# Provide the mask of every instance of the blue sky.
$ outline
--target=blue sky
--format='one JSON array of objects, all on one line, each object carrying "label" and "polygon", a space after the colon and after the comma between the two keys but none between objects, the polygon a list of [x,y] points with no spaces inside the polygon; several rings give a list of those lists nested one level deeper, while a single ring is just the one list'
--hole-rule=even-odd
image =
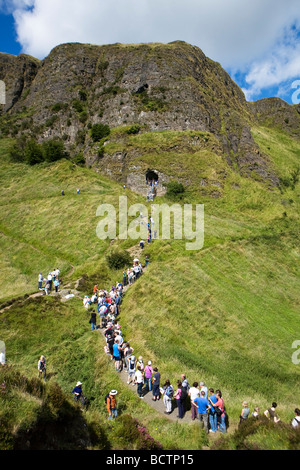
[{"label": "blue sky", "polygon": [[182,40],[201,48],[208,57],[220,63],[243,90],[248,100],[252,101],[266,97],[277,96],[292,104],[300,103],[300,15],[299,0],[209,0],[117,0],[0,0],[0,51],[16,55],[22,52],[41,59],[48,55],[53,47],[66,42],[76,42],[97,44],[157,42],[165,43],[177,40]]}]

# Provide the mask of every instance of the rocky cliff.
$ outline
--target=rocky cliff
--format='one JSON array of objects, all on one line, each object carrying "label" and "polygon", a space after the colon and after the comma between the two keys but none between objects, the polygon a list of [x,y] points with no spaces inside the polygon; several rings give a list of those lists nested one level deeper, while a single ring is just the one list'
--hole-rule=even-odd
[{"label": "rocky cliff", "polygon": [[[141,156],[134,148],[128,149],[114,136],[115,154],[106,154],[105,145],[101,152],[91,139],[90,130],[95,123],[107,124],[111,129],[135,125],[139,133],[166,131],[199,131],[213,137],[211,151],[221,155],[227,165],[244,175],[252,175],[254,169],[257,176],[272,185],[277,184],[278,179],[267,156],[263,155],[251,135],[251,124],[268,117],[273,120],[278,110],[278,102],[271,106],[263,102],[254,104],[247,103],[241,90],[219,64],[207,58],[199,48],[180,41],[167,44],[154,44],[126,45],[118,44],[102,46],[72,43],[57,46],[42,62],[25,55],[15,57],[0,53],[0,79],[5,82],[7,90],[7,101],[2,110],[1,127],[2,134],[33,136],[40,140],[58,137],[63,140],[70,153],[82,153],[88,165],[93,165],[121,181],[128,182],[128,170],[135,158]],[[299,112],[285,103],[284,115],[288,109],[289,121],[296,128],[299,124]],[[156,171],[160,171],[158,158]],[[202,142],[207,148],[207,139]]]}]

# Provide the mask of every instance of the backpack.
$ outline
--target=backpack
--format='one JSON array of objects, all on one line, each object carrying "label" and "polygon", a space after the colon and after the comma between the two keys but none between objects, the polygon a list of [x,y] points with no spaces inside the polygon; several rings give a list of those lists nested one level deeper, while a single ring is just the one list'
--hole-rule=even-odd
[{"label": "backpack", "polygon": [[186,387],[182,387],[181,389],[181,393],[180,398],[181,400],[185,400],[187,398],[188,394],[187,388]]},{"label": "backpack", "polygon": [[166,391],[166,395],[170,398],[174,397],[173,396],[174,391],[172,385],[171,385],[167,387]]},{"label": "backpack", "polygon": [[111,399],[109,395],[108,393],[105,397],[105,404],[107,404],[107,400],[109,399],[110,401]]}]

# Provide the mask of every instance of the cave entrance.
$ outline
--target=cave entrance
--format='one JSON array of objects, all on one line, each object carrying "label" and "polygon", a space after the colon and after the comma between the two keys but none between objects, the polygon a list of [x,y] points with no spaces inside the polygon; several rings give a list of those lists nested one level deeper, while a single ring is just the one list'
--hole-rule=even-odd
[{"label": "cave entrance", "polygon": [[145,177],[146,179],[146,184],[148,184],[152,185],[158,182],[158,175],[155,171],[151,170],[148,170],[146,173]]}]

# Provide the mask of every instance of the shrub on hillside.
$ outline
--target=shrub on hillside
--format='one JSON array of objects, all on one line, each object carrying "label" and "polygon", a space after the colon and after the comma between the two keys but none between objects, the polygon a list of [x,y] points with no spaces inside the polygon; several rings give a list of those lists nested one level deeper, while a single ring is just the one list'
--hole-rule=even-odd
[{"label": "shrub on hillside", "polygon": [[133,134],[138,134],[141,128],[141,126],[137,124],[135,125],[133,125],[126,130],[126,133],[130,135]]},{"label": "shrub on hillside", "polygon": [[85,164],[85,159],[82,153],[79,153],[75,155],[72,159],[72,160],[76,165],[80,166],[84,166]]},{"label": "shrub on hillside", "polygon": [[123,448],[128,450],[132,449],[139,450],[161,450],[162,446],[159,442],[154,440],[154,439],[148,432],[145,426],[141,425],[138,420],[127,414],[120,417],[118,421],[118,425],[115,432],[117,438],[121,443]]},{"label": "shrub on hillside", "polygon": [[33,165],[38,164],[44,161],[44,155],[42,146],[35,141],[34,139],[30,139],[26,144],[24,152],[25,156],[25,162],[29,164],[29,165]]},{"label": "shrub on hillside", "polygon": [[127,251],[119,249],[115,250],[113,250],[109,253],[106,256],[106,260],[108,264],[109,267],[116,270],[121,269],[127,266],[132,264],[132,260],[130,255]]},{"label": "shrub on hillside", "polygon": [[57,139],[53,139],[45,141],[44,141],[42,145],[42,150],[44,155],[44,159],[49,162],[53,162],[61,159],[66,157],[67,155],[64,146],[63,142]]},{"label": "shrub on hillside", "polygon": [[177,181],[173,181],[167,184],[167,191],[166,196],[172,199],[179,198],[181,198],[185,191],[185,189],[182,183],[178,183]]},{"label": "shrub on hillside", "polygon": [[17,163],[24,162],[30,165],[33,165],[41,163],[45,161],[49,162],[53,162],[69,156],[65,150],[63,141],[56,139],[47,140],[40,144],[34,139],[27,140],[23,138],[19,138],[9,151],[9,155],[12,162]]},{"label": "shrub on hillside", "polygon": [[97,123],[98,124],[94,124],[91,128],[91,136],[93,141],[96,142],[100,141],[102,138],[106,137],[110,134],[110,130],[109,126],[105,124]]},{"label": "shrub on hillside", "polygon": [[25,137],[21,137],[16,140],[16,141],[11,147],[9,151],[9,156],[11,161],[15,163],[20,163],[25,161],[25,153],[26,139]]}]

